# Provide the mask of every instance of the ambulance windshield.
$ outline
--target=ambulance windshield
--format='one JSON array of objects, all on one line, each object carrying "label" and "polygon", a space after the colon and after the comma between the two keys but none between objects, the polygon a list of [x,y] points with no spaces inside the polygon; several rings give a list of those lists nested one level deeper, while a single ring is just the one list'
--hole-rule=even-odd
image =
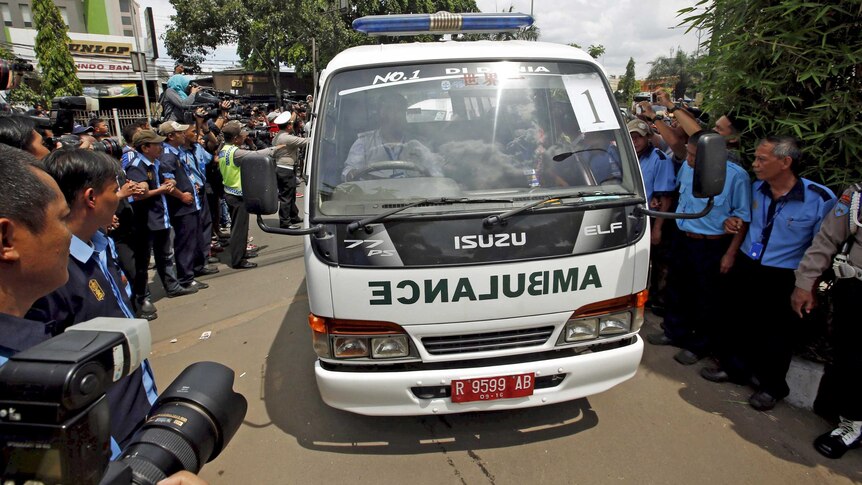
[{"label": "ambulance windshield", "polygon": [[[336,217],[374,215],[421,198],[434,197],[489,200],[489,209],[519,207],[549,194],[590,192],[599,195],[640,193],[637,166],[625,129],[601,75],[590,64],[574,62],[528,62],[441,63],[364,69],[336,72],[327,84],[314,130],[320,130],[312,161],[317,214]],[[477,209],[455,204],[428,206],[420,204],[405,213],[435,213]]]}]

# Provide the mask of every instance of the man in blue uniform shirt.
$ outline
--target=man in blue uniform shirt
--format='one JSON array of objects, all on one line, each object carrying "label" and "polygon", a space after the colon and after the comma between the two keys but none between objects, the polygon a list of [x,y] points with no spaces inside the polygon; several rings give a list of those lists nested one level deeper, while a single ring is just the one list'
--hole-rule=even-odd
[{"label": "man in blue uniform shirt", "polygon": [[[724,220],[735,216],[745,223],[751,221],[751,189],[749,177],[745,170],[731,161],[727,161],[725,184],[722,192],[714,198],[714,205],[710,212],[701,218],[677,220],[679,231],[673,243],[673,257],[668,276],[666,311],[663,333],[649,335],[646,340],[655,345],[674,345],[684,348],[673,357],[684,366],[694,364],[712,351],[716,329],[723,324],[723,297],[726,275],[734,264],[744,234],[729,235],[724,232]],[[693,196],[692,183],[697,144],[704,131],[691,135],[687,144],[687,160],[677,175],[680,195],[676,213],[696,214],[704,210],[709,200]]]},{"label": "man in blue uniform shirt", "polygon": [[196,293],[198,289],[191,287],[183,287],[178,283],[170,235],[171,227],[165,196],[176,189],[176,182],[171,175],[161,175],[159,158],[162,154],[164,138],[155,134],[152,130],[141,130],[134,135],[133,144],[135,151],[126,170],[127,178],[135,182],[147,182],[147,192],[135,195],[133,204],[136,227],[139,231],[139,240],[135,246],[135,261],[136,271],[133,287],[135,297],[140,298],[149,293],[147,287],[148,274],[147,270],[151,247],[154,254],[156,267],[168,297],[173,297]]},{"label": "man in blue uniform shirt", "polygon": [[[129,285],[118,265],[112,242],[99,230],[110,224],[119,202],[118,183],[121,167],[117,161],[102,153],[78,149],[54,151],[44,162],[45,169],[57,182],[71,210],[66,222],[72,234],[68,264],[69,280],[65,285],[37,301],[26,316],[34,320],[54,322],[58,333],[73,325],[99,317],[134,318]],[[111,412],[112,457],[117,457],[122,447],[142,423],[157,397],[153,374],[146,359],[136,371],[113,384],[106,392]]]},{"label": "man in blue uniform shirt", "polygon": [[4,364],[12,355],[51,338],[57,333],[53,324],[23,318],[30,306],[39,298],[64,285],[68,278],[69,243],[72,235],[66,225],[69,207],[55,181],[43,171],[27,164],[35,162],[35,158],[23,151],[0,144],[0,254],[0,365]]},{"label": "man in blue uniform shirt", "polygon": [[[637,153],[646,191],[646,199],[651,209],[662,211],[669,210],[671,203],[670,193],[675,191],[676,184],[672,161],[664,153],[654,147],[650,140],[651,133],[648,125],[642,120],[636,119],[628,122],[627,127],[635,149]],[[658,244],[661,239],[663,219],[659,218],[653,218],[651,228],[651,244]]]},{"label": "man in blue uniform shirt", "polygon": [[802,153],[794,138],[788,137],[769,137],[758,144],[752,168],[757,178],[752,187],[752,221],[748,227],[736,216],[725,221],[725,230],[729,233],[746,235],[731,277],[740,307],[750,309],[727,320],[722,332],[718,352],[721,368],[702,368],[701,376],[716,383],[731,380],[745,384],[753,374],[759,384],[758,389],[749,399],[751,406],[759,410],[773,409],[777,401],[790,394],[785,377],[790,364],[795,337],[802,332],[802,321],[787,303],[795,287],[794,271],[819,230],[822,221],[835,204],[835,196],[829,189],[795,174]]}]

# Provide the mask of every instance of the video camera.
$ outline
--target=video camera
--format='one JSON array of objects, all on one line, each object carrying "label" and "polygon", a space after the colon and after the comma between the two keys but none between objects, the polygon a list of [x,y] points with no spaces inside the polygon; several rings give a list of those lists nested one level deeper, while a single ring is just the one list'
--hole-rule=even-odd
[{"label": "video camera", "polygon": [[[75,111],[99,111],[99,103],[97,99],[84,96],[66,96],[53,98],[51,102],[50,123],[41,127],[51,129],[55,137],[45,137],[45,145],[52,150],[58,142],[65,148],[75,148],[81,145],[81,138],[73,133]],[[122,146],[118,140],[110,138],[106,138],[100,141],[96,141],[92,143],[93,150],[105,153],[117,159],[122,157]]]},{"label": "video camera", "polygon": [[33,65],[24,59],[17,58],[13,60],[4,60],[0,59],[0,90],[8,90],[17,87],[24,73],[33,71],[34,69]]},{"label": "video camera", "polygon": [[46,484],[153,484],[181,470],[197,473],[205,463],[215,458],[234,436],[246,414],[247,400],[232,390],[234,375],[232,370],[218,363],[201,362],[190,365],[158,397],[145,422],[133,436],[117,461],[111,462],[110,417],[105,392],[111,384],[132,373],[150,353],[150,335],[147,321],[115,318],[98,318],[71,327],[62,334],[13,356],[0,369],[0,483],[22,484],[31,480]]}]

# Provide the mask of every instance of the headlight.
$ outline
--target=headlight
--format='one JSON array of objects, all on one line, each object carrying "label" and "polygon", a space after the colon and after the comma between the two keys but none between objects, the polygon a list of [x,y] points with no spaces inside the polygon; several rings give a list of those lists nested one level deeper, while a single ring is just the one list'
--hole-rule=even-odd
[{"label": "headlight", "polygon": [[599,326],[599,335],[603,336],[623,334],[630,332],[631,313],[627,312],[607,316],[600,319]]},{"label": "headlight", "polygon": [[405,357],[409,355],[409,348],[406,335],[391,336],[375,338],[371,339],[372,358],[390,358]]},{"label": "headlight", "polygon": [[348,358],[367,357],[369,354],[367,338],[357,337],[335,337],[333,340],[333,350],[335,358]]},{"label": "headlight", "polygon": [[599,320],[596,318],[591,318],[587,319],[571,320],[567,322],[564,330],[565,342],[574,342],[592,339],[596,338],[598,335],[598,326]]}]

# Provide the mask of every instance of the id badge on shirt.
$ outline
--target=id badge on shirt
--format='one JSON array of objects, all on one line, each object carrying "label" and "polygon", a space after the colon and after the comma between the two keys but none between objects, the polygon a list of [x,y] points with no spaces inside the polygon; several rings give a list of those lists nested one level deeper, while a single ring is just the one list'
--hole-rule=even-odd
[{"label": "id badge on shirt", "polygon": [[760,260],[763,252],[764,246],[762,243],[758,242],[752,244],[748,254],[753,260]]}]

